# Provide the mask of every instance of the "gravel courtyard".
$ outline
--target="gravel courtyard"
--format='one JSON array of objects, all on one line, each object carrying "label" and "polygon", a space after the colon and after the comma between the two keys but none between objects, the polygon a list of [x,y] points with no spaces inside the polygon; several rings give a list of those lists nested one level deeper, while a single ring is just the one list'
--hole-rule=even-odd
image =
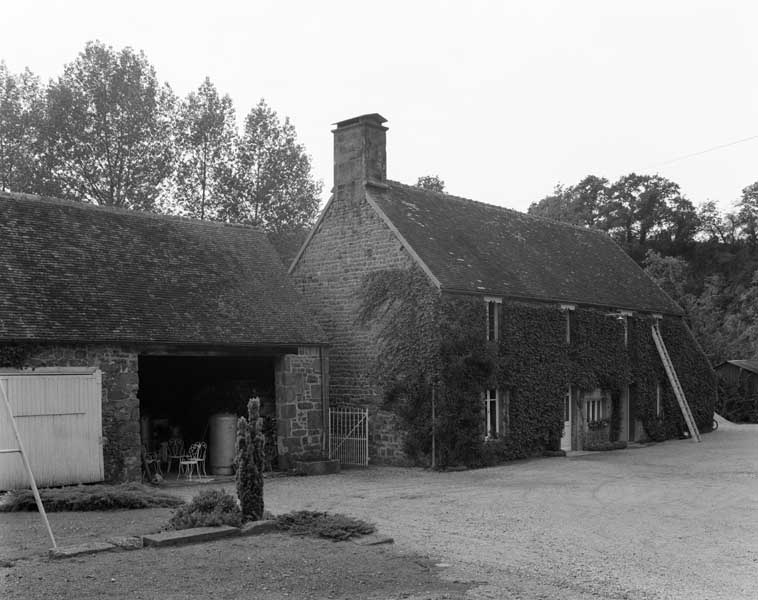
[{"label": "gravel courtyard", "polygon": [[494,468],[464,472],[436,473],[413,469],[376,468],[346,471],[342,475],[310,478],[280,478],[267,481],[266,504],[274,513],[304,508],[340,512],[374,521],[381,532],[393,536],[400,549],[421,553],[449,566],[444,576],[479,583],[470,593],[474,598],[501,598],[746,599],[758,598],[758,426],[722,424],[719,430],[703,436],[703,443],[680,440],[620,451],[525,461]]},{"label": "gravel courtyard", "polygon": [[[340,512],[377,523],[380,533],[394,537],[396,544],[379,555],[361,553],[344,546],[302,541],[288,550],[278,542],[283,554],[267,552],[258,570],[267,564],[274,587],[250,590],[252,598],[308,598],[331,597],[415,597],[413,591],[428,590],[417,598],[450,598],[462,593],[468,598],[605,600],[702,599],[758,599],[758,426],[722,424],[716,432],[704,435],[701,445],[685,439],[609,453],[589,453],[563,458],[537,459],[476,471],[434,473],[419,469],[373,468],[322,477],[275,477],[266,480],[266,507],[275,513],[304,509]],[[160,597],[155,584],[168,567],[156,560],[157,552],[100,555],[69,562],[35,563],[1,570],[9,583],[21,574],[50,582],[50,590],[78,590],[79,597],[100,597],[103,589],[90,572],[105,573],[119,581],[124,597]],[[53,527],[67,544],[103,537],[111,522],[114,533],[131,534],[156,530],[169,518],[170,509],[108,513],[51,513]],[[220,543],[185,547],[175,559],[187,564],[199,563],[217,583],[216,597],[248,597],[227,572],[232,556],[249,551]],[[1,522],[26,524],[11,540],[0,560],[42,555],[47,547],[45,532],[36,514],[3,514]],[[314,592],[306,593],[279,572],[283,564],[305,576],[297,564],[314,560],[326,553],[307,583]],[[431,566],[428,581],[409,557],[404,568],[387,568],[389,561],[417,555]],[[143,586],[128,582],[128,573],[136,568],[145,575]],[[364,593],[352,588],[346,595],[339,591],[352,580],[369,586]],[[195,584],[188,581],[175,597],[190,597]],[[189,499],[200,487],[171,488]],[[439,573],[450,585],[443,590],[433,582]],[[393,579],[375,579],[378,571]],[[330,574],[331,579],[317,579],[321,572]],[[0,522],[0,542],[7,537]],[[222,486],[233,492],[233,481]],[[65,583],[54,583],[67,572]]]}]

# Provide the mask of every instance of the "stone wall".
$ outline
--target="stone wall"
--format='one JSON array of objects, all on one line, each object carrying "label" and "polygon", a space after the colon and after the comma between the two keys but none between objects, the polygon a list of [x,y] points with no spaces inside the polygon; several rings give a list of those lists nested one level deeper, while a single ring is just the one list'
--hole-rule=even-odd
[{"label": "stone wall", "polygon": [[139,386],[138,371],[138,354],[136,349],[96,345],[39,345],[31,348],[24,363],[30,367],[94,367],[102,370],[102,413],[104,472],[107,481],[139,480],[141,476],[140,454],[139,403],[137,394]]},{"label": "stone wall", "polygon": [[400,463],[405,461],[402,445],[402,432],[394,416],[379,409],[382,399],[381,392],[372,383],[371,373],[378,351],[376,341],[377,327],[363,327],[357,321],[361,300],[360,293],[365,284],[365,277],[369,273],[387,269],[415,269],[415,263],[397,238],[368,203],[362,186],[349,187],[332,201],[293,272],[295,283],[327,333],[330,344],[329,398],[331,404],[348,404],[368,407],[370,411],[369,424],[370,428],[369,453],[371,462]]},{"label": "stone wall", "polygon": [[278,359],[275,370],[276,407],[278,458],[280,468],[288,468],[293,458],[321,457],[322,453],[322,443],[325,424],[323,419],[324,401],[322,390],[321,358],[319,354],[310,352],[305,354],[283,356]]}]

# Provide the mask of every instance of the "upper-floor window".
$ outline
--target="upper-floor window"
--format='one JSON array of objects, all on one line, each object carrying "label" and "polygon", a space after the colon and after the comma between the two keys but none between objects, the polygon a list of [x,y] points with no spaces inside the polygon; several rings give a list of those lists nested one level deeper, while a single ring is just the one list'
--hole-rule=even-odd
[{"label": "upper-floor window", "polygon": [[573,335],[572,333],[574,329],[575,325],[575,319],[574,312],[576,307],[572,304],[562,304],[560,307],[565,314],[566,320],[565,340],[566,344],[571,344]]},{"label": "upper-floor window", "polygon": [[618,315],[623,319],[624,337],[624,344],[627,348],[629,344],[629,330],[630,320],[633,314],[631,311],[621,310]]},{"label": "upper-floor window", "polygon": [[502,302],[502,298],[492,297],[485,297],[486,308],[487,312],[486,333],[488,341],[495,341],[499,339],[500,321],[500,315]]}]

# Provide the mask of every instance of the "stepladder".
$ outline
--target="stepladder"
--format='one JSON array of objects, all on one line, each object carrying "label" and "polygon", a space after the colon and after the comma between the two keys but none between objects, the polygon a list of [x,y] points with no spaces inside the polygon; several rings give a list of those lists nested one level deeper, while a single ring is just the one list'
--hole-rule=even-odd
[{"label": "stepladder", "polygon": [[701,442],[701,436],[691,411],[677,374],[663,339],[657,319],[652,326],[652,336],[661,359],[666,373],[673,390],[675,396],[691,438],[697,442]]}]

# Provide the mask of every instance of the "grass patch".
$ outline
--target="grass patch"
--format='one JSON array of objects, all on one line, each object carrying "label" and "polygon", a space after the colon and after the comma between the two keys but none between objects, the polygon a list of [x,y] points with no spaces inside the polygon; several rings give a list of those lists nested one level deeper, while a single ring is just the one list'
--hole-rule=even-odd
[{"label": "grass patch", "polygon": [[169,529],[177,530],[198,527],[208,527],[226,525],[238,527],[242,524],[243,516],[236,499],[224,490],[204,490],[192,498],[190,503],[179,507],[168,523]]},{"label": "grass patch", "polygon": [[277,516],[276,522],[279,529],[288,531],[295,535],[308,536],[331,539],[335,541],[339,541],[370,534],[376,531],[375,526],[367,522],[339,514],[332,514],[324,512],[306,511],[296,511]]},{"label": "grass patch", "polygon": [[[176,507],[182,505],[184,500],[139,483],[125,483],[117,485],[96,484],[92,485],[82,485],[58,488],[45,488],[39,490],[46,512],[82,511],[102,511],[113,510]],[[31,490],[14,490],[0,497],[0,512],[37,511],[35,500]]]}]

